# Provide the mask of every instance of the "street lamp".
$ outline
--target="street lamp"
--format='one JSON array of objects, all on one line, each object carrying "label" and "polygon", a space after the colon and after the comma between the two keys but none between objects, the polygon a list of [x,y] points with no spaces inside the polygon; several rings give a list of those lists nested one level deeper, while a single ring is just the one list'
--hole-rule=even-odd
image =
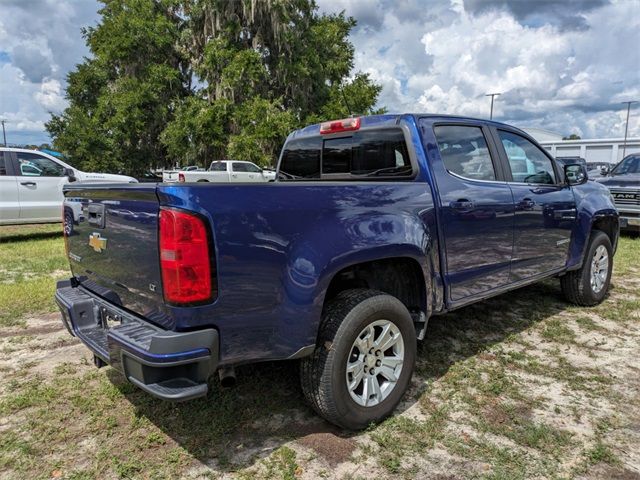
[{"label": "street lamp", "polygon": [[623,146],[623,154],[622,158],[625,158],[626,154],[626,148],[627,140],[628,128],[630,109],[631,105],[635,103],[638,103],[638,101],[625,101],[627,102],[622,102],[623,104],[627,104],[627,110],[625,126],[625,132]]},{"label": "street lamp", "polygon": [[486,96],[490,96],[491,98],[490,117],[490,119],[492,119],[493,113],[494,97],[501,95],[501,93],[492,93],[484,95]]}]

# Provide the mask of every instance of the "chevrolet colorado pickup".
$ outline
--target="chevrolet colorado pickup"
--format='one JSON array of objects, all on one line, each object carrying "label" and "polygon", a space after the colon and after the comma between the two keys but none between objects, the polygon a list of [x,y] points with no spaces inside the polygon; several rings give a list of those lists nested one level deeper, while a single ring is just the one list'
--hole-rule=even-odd
[{"label": "chevrolet colorado pickup", "polygon": [[588,181],[584,165],[560,165],[526,133],[505,124],[461,117],[405,114],[351,118],[309,126],[290,134],[280,155],[275,183],[209,184],[67,185],[66,199],[83,205],[84,220],[65,240],[73,277],[58,284],[55,296],[67,329],[93,351],[96,366],[111,365],[138,387],[161,399],[184,400],[207,395],[209,377],[218,371],[223,382],[238,364],[271,360],[299,359],[302,390],[314,409],[331,422],[349,429],[359,429],[389,416],[408,387],[416,358],[416,342],[424,337],[428,318],[549,277],[558,277],[568,300],[581,306],[600,303],[607,293],[618,236],[618,215],[605,186]]}]

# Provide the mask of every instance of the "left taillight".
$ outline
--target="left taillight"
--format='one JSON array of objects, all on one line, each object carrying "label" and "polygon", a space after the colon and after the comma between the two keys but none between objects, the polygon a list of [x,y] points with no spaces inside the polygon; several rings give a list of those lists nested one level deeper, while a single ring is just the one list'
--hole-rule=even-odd
[{"label": "left taillight", "polygon": [[203,303],[213,300],[215,293],[213,271],[215,265],[209,240],[210,236],[204,219],[195,214],[171,209],[161,209],[159,220],[159,239],[160,261],[165,301],[174,304],[184,304]]}]

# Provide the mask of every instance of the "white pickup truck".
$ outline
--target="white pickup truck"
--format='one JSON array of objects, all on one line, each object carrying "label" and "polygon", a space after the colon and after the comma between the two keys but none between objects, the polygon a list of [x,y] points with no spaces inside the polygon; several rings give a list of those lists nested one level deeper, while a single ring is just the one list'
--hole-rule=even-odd
[{"label": "white pickup truck", "polygon": [[[122,175],[83,172],[44,152],[24,149],[0,147],[0,225],[43,223],[60,222],[63,203],[62,189],[65,184],[76,181],[93,182],[117,182],[134,183],[138,181],[134,178]],[[79,221],[80,210],[65,206],[65,229],[73,229],[73,225]]]},{"label": "white pickup truck", "polygon": [[227,182],[266,182],[275,180],[276,172],[269,170],[264,170],[252,162],[232,160],[213,161],[207,171],[178,171],[178,182],[214,182],[218,183]]}]

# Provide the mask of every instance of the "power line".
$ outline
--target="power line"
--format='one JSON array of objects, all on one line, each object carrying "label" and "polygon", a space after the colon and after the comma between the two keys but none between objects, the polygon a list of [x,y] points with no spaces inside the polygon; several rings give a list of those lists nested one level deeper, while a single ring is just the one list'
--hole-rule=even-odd
[{"label": "power line", "polygon": [[491,93],[489,94],[485,94],[485,96],[490,96],[491,98],[490,117],[490,119],[492,119],[493,113],[494,97],[499,96],[502,94],[500,93]]},{"label": "power line", "polygon": [[625,126],[625,132],[623,146],[623,154],[622,158],[626,157],[626,151],[627,137],[628,131],[629,117],[631,105],[635,103],[638,103],[638,101],[625,101],[627,102],[622,102],[622,104],[627,104],[627,110]]}]

